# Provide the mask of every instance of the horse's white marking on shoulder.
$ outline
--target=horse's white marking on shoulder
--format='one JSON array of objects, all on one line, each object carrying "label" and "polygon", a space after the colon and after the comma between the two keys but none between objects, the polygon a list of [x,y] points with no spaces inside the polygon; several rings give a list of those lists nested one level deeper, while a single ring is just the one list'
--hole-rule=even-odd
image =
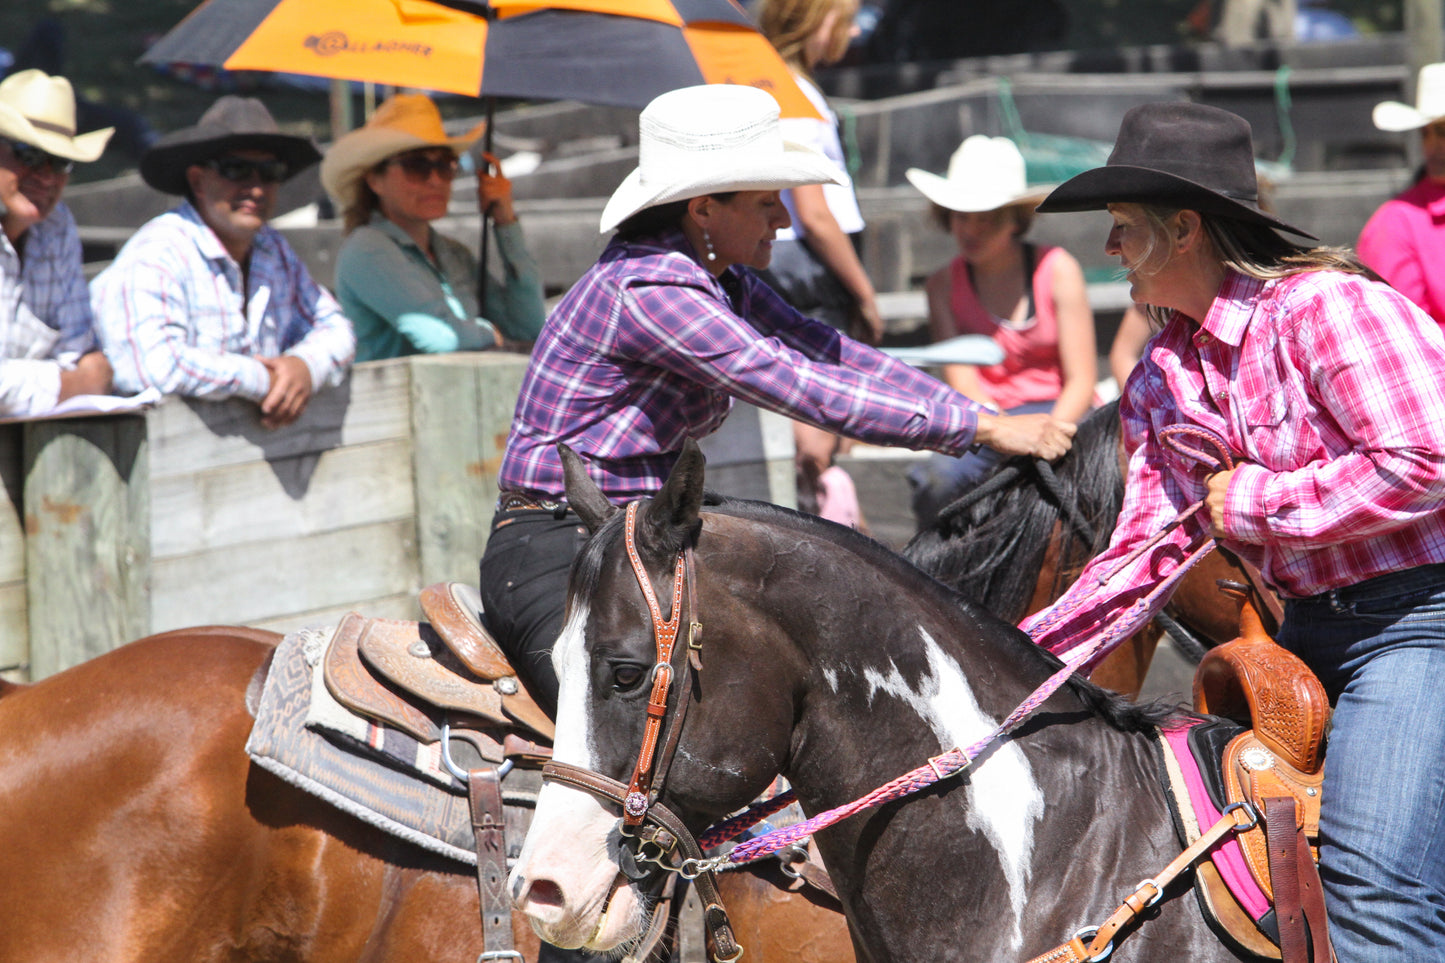
[{"label": "horse's white marking on shoulder", "polygon": [[[1021,919],[1032,862],[1034,823],[1043,816],[1044,800],[1027,758],[1015,743],[1006,740],[993,748],[984,762],[970,772],[967,790],[968,826],[984,834],[996,848],[1009,889],[1010,901],[1015,914],[1013,933],[1015,950],[1021,945]],[[872,688],[870,699],[880,691],[908,703],[937,736],[941,750],[969,746],[994,730],[999,722],[984,714],[960,666],[942,650],[926,629],[919,627],[931,673],[915,690],[892,664],[886,675],[874,669],[865,670],[865,677]]]},{"label": "horse's white marking on shoulder", "polygon": [[585,628],[591,610],[586,602],[576,601],[552,650],[553,667],[559,683],[558,706],[553,759],[584,768],[593,768],[593,755],[587,741],[590,728],[587,708],[590,698],[588,663],[585,642]]}]

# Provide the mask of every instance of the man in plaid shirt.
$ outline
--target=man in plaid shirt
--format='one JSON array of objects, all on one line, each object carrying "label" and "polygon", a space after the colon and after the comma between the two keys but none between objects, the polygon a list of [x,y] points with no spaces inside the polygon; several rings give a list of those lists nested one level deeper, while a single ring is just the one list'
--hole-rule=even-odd
[{"label": "man in plaid shirt", "polygon": [[75,395],[109,392],[112,370],[96,344],[78,234],[73,216],[61,199],[74,163],[99,158],[113,130],[109,128],[76,136],[75,99],[68,80],[28,69],[0,81],[0,416],[36,415]]},{"label": "man in plaid shirt", "polygon": [[315,282],[285,239],[269,223],[280,183],[321,159],[308,138],[282,134],[260,100],[225,95],[192,126],[164,136],[141,158],[140,173],[150,187],[186,198],[179,206],[149,221],[126,244],[110,267],[92,282],[91,295],[100,341],[115,370],[116,387],[130,393],[152,386],[163,392],[214,400],[240,396],[259,405],[262,426],[275,429],[295,421],[319,386],[340,384],[355,356],[354,330],[332,295]]}]

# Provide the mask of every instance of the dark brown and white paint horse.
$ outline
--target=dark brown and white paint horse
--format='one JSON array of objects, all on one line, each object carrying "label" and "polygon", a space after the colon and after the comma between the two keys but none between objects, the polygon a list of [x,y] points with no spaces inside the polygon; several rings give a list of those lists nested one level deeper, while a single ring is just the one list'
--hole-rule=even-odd
[{"label": "dark brown and white paint horse", "polygon": [[[1058,665],[1014,627],[978,609],[876,543],[836,526],[771,506],[737,501],[704,508],[702,455],[689,446],[663,490],[639,513],[638,548],[664,614],[672,606],[671,574],[680,548],[694,543],[696,611],[685,605],[681,620],[703,622],[702,667],[671,701],[670,715],[684,697],[691,704],[660,800],[696,832],[754,799],[778,772],[788,778],[809,815],[846,803],[953,746],[967,745],[992,729]],[[1160,712],[1134,706],[1080,680],[1049,697],[1032,721],[987,751],[965,776],[836,824],[815,837],[839,891],[861,959],[872,960],[1026,961],[1104,919],[1123,895],[1180,851],[1159,779],[1160,751],[1152,733]],[[561,685],[555,759],[625,782],[638,755],[656,650],[650,616],[623,547],[621,519],[575,463],[569,473],[569,500],[596,532],[573,568],[567,624],[553,654]],[[639,934],[647,898],[619,872],[619,811],[598,797],[561,782],[548,782],[511,883],[514,903],[552,943],[601,951],[624,947]],[[1213,936],[1194,904],[1175,889],[1158,908],[1158,916],[1116,948],[1117,960],[1236,960]]]}]

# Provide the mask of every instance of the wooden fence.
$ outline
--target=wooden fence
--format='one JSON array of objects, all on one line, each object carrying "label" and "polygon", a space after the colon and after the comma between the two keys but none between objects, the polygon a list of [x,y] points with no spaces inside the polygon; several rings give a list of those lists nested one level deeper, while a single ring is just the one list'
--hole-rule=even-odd
[{"label": "wooden fence", "polygon": [[[0,425],[0,473],[6,499],[0,509],[0,670],[11,679],[38,679],[152,632],[204,624],[241,624],[281,630],[332,622],[346,612],[416,619],[419,588],[441,580],[474,581],[497,493],[496,475],[527,359],[514,354],[465,353],[360,364],[343,387],[318,393],[296,424],[275,432],[260,428],[254,404],[170,398],[148,412]],[[710,487],[733,494],[793,503],[792,439],[787,420],[740,405],[721,431],[706,441]]]}]

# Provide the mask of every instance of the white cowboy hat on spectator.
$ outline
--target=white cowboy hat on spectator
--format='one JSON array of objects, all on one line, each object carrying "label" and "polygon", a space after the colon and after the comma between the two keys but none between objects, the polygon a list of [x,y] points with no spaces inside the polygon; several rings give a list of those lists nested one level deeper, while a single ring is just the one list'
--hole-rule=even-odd
[{"label": "white cowboy hat on spectator", "polygon": [[845,183],[826,156],[808,147],[782,139],[777,100],[761,89],[739,85],[713,84],[677,89],[657,96],[641,113],[639,123],[639,165],[618,187],[605,206],[601,219],[601,233],[609,232],[637,212],[655,206],[710,194],[743,190],[779,190],[811,184]]},{"label": "white cowboy hat on spectator", "polygon": [[37,69],[28,69],[11,75],[0,82],[0,136],[32,145],[52,155],[74,161],[91,162],[101,155],[115,128],[106,128],[77,135],[75,98],[70,82],[63,77],[52,77]]},{"label": "white cowboy hat on spectator", "polygon": [[421,94],[397,94],[383,103],[365,125],[342,136],[328,150],[322,162],[320,176],[322,184],[344,210],[354,203],[356,190],[364,173],[380,162],[397,154],[425,147],[446,147],[459,154],[469,148],[481,135],[485,128],[485,120],[464,134],[453,138],[445,131],[439,110],[430,98]]},{"label": "white cowboy hat on spectator", "polygon": [[1445,117],[1445,63],[1434,63],[1423,66],[1419,71],[1416,90],[1416,105],[1412,106],[1396,101],[1385,101],[1376,105],[1372,115],[1375,126],[1383,131],[1400,132],[1418,129]]},{"label": "white cowboy hat on spectator", "polygon": [[1050,192],[1048,186],[1028,187],[1025,158],[1010,138],[973,135],[964,140],[951,157],[946,177],[917,168],[911,168],[904,172],[909,181],[933,203],[948,210],[964,213],[992,211],[1017,204],[1035,204]]}]

